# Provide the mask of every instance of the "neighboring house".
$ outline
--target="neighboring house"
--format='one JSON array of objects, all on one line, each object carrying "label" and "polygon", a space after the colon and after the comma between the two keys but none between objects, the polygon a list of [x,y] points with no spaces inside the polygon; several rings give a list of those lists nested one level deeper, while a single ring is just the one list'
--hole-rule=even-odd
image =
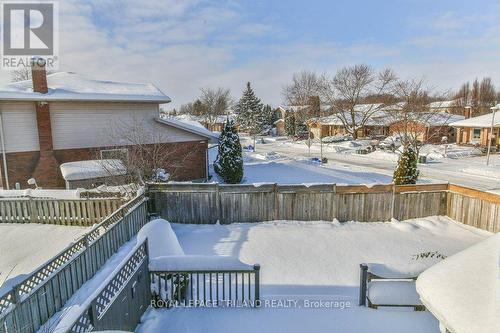
[{"label": "neighboring house", "polygon": [[[354,107],[355,121],[356,125],[362,123],[364,118],[369,114],[370,116],[367,120],[362,128],[358,129],[357,135],[359,138],[372,137],[380,137],[388,135],[388,129],[390,122],[389,112],[393,110],[388,107],[382,107],[382,103],[377,103],[375,104],[359,104]],[[351,119],[351,113],[346,111],[343,115],[339,113],[324,117],[318,118],[313,118],[308,121],[308,127],[314,137],[324,137],[342,135],[348,134],[345,128],[344,122],[341,120]]]},{"label": "neighboring house", "polygon": [[[411,117],[408,121],[402,122],[393,122],[389,127],[389,135],[396,135],[404,131],[408,131],[414,133],[416,138],[421,142],[438,144],[442,142],[442,138],[446,137],[448,142],[454,142],[456,133],[451,126],[451,123],[462,120],[466,117],[445,112],[430,112],[426,113],[417,113],[412,121]],[[403,126],[408,129],[403,130]]]},{"label": "neighboring house", "polygon": [[488,147],[488,140],[490,136],[492,123],[493,121],[493,139],[492,146],[500,147],[500,112],[496,112],[494,120],[493,117],[493,113],[471,118],[451,123],[451,126],[457,129],[456,140],[456,144],[464,144],[475,145],[483,147]]},{"label": "neighboring house", "polygon": [[236,115],[234,114],[229,114],[227,115],[222,115],[215,117],[215,119],[211,122],[207,121],[207,120],[202,118],[200,121],[204,127],[213,132],[222,132],[227,121],[228,120],[234,121],[238,130],[238,126],[236,123]]},{"label": "neighboring house", "polygon": [[428,105],[430,113],[431,112],[445,112],[450,114],[461,115],[465,115],[464,113],[465,109],[462,104],[464,104],[459,100],[461,99],[457,99],[455,100],[439,101],[433,102]]},{"label": "neighboring house", "polygon": [[[350,113],[342,116],[335,114],[330,116],[318,118],[313,118],[308,121],[308,127],[311,133],[314,138],[344,135],[348,134],[342,119],[349,119]],[[389,132],[389,118],[387,118],[386,114],[382,112],[375,112],[365,123],[363,127],[358,130],[358,138],[387,136]],[[363,115],[360,112],[357,117],[356,123],[361,123]]]},{"label": "neighboring house", "polygon": [[154,85],[93,80],[74,73],[64,72],[46,76],[45,67],[33,68],[33,80],[13,83],[0,88],[0,136],[2,151],[0,186],[11,189],[17,183],[26,188],[28,178],[35,178],[39,186],[53,188],[65,186],[59,167],[63,163],[100,158],[116,158],[117,146],[121,148],[119,153],[127,154],[130,143],[124,138],[120,138],[119,130],[139,125],[144,132],[152,134],[140,144],[163,144],[183,152],[173,157],[172,165],[179,180],[201,179],[207,177],[207,150],[208,142],[217,138],[211,132],[175,121],[159,119],[159,104],[170,102],[170,98],[164,94]]},{"label": "neighboring house", "polygon": [[[397,103],[393,105],[386,106],[372,113],[370,117],[365,122],[364,126],[358,130],[357,134],[358,138],[375,138],[384,137],[390,135],[396,135],[402,132],[404,126],[410,126],[411,131],[415,133],[418,140],[423,142],[440,143],[444,136],[448,137],[449,141],[455,141],[455,131],[449,126],[451,122],[464,119],[463,116],[455,115],[444,112],[430,112],[414,114],[414,120],[405,121],[404,123],[398,119],[403,118],[396,113],[401,111],[402,103]],[[348,134],[342,119],[350,119],[352,113],[346,112],[343,116],[336,114],[330,116],[318,118],[313,118],[308,121],[308,126],[313,137],[323,137],[342,135]],[[358,124],[362,123],[364,118],[371,109],[380,107],[380,104],[363,104],[355,106],[355,123]]]},{"label": "neighboring house", "polygon": [[216,116],[214,120],[211,122],[206,119],[206,117],[200,116],[196,116],[188,114],[182,114],[172,117],[176,119],[187,122],[197,123],[201,125],[210,131],[215,132],[222,132],[223,129],[228,119],[236,123],[236,115],[232,114]]},{"label": "neighboring house", "polygon": [[[279,114],[279,118],[284,120],[286,117],[287,112],[290,112],[296,114],[300,114],[301,119],[303,117],[307,118],[308,113],[310,113],[310,110],[308,110],[312,107],[309,105],[295,105],[287,106],[279,105],[277,109],[277,110]],[[321,115],[326,115],[330,113],[331,109],[331,107],[327,105],[323,104],[322,104],[319,111]]]}]

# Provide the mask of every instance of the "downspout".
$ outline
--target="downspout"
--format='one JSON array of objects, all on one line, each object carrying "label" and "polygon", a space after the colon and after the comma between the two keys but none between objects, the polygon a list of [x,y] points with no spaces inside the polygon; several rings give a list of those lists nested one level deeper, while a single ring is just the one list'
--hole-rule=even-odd
[{"label": "downspout", "polygon": [[5,186],[8,191],[9,189],[9,183],[8,174],[7,163],[6,152],[4,136],[3,128],[2,113],[0,110],[0,137],[2,153],[3,167],[5,179]]}]

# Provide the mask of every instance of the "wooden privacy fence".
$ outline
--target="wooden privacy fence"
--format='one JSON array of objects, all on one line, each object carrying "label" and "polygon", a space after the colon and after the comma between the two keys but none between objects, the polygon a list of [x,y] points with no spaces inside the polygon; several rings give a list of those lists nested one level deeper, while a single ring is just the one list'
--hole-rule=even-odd
[{"label": "wooden privacy fence", "polygon": [[118,209],[123,203],[122,198],[110,198],[78,199],[68,200],[26,197],[10,198],[8,199],[0,198],[0,223],[39,223],[65,225],[90,226],[101,222],[105,218]]},{"label": "wooden privacy fence", "polygon": [[495,233],[500,232],[500,195],[492,193],[484,192],[468,188],[450,184],[447,200],[447,211],[446,215],[458,222]]},{"label": "wooden privacy fence", "polygon": [[204,224],[242,222],[255,222],[275,220],[328,221],[335,219],[342,221],[361,221],[365,222],[388,221],[394,218],[400,220],[438,215],[446,215],[459,222],[494,232],[500,232],[500,196],[450,184],[426,184],[399,186],[389,185],[376,185],[371,187],[360,185],[339,185],[331,184],[306,186],[302,185],[280,185],[276,184],[254,185],[184,184],[163,184],[153,183],[147,185],[150,199],[150,210],[160,214],[163,218],[176,223],[195,223]]},{"label": "wooden privacy fence", "polygon": [[148,184],[148,191],[151,201],[151,209],[169,221],[180,223],[200,223],[204,224],[242,222],[255,222],[275,220],[289,220],[312,221],[320,220],[331,221],[335,219],[342,221],[389,221],[392,217],[400,220],[432,215],[445,215],[445,209],[447,184],[407,186],[377,185],[371,187],[361,186],[342,186],[333,184],[323,185],[289,185],[267,184],[258,186],[250,185],[186,184]]},{"label": "wooden privacy fence", "polygon": [[24,332],[29,333],[34,332],[52,316],[63,308],[65,303],[84,283],[88,281],[123,244],[132,238],[147,221],[147,199],[142,195],[135,198],[120,208],[70,246],[12,288],[9,292],[0,296],[0,333]]}]

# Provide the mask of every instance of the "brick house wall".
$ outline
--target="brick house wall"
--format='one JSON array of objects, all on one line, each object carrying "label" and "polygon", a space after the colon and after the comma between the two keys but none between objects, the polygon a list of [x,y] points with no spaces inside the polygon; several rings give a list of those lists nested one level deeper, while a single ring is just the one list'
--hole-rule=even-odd
[{"label": "brick house wall", "polygon": [[[98,148],[90,148],[57,150],[53,150],[53,156],[57,165],[47,166],[46,172],[39,172],[37,176],[35,174],[42,153],[37,151],[29,152],[6,153],[8,167],[9,181],[11,187],[14,187],[15,183],[19,182],[22,189],[27,187],[26,181],[30,178],[36,176],[37,184],[42,187],[61,188],[65,188],[65,182],[59,170],[59,166],[64,163],[99,158],[99,150],[112,149],[117,147],[102,147]],[[206,177],[206,152],[209,144],[205,141],[191,141],[189,142],[164,143],[170,150],[176,151],[170,164],[164,167],[173,175],[173,180],[183,181],[185,180],[202,179]],[[4,173],[2,172],[0,181],[3,185],[4,179]]]},{"label": "brick house wall", "polygon": [[[419,134],[419,139],[423,142],[428,143],[439,144],[444,136],[448,137],[448,142],[452,143],[451,142],[455,141],[455,130],[448,126],[439,126],[427,127],[421,124],[417,123],[408,123],[408,131],[414,132]],[[389,132],[392,136],[392,134],[404,131],[404,123],[399,122],[392,124],[389,128]]]}]

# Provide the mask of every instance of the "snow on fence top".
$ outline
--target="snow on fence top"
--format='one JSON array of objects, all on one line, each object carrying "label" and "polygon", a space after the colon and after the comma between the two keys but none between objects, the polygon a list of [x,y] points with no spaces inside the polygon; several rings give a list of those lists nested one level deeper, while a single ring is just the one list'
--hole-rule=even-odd
[{"label": "snow on fence top", "polygon": [[60,168],[63,178],[67,181],[89,179],[123,175],[127,174],[127,170],[122,161],[115,159],[106,159],[104,160],[89,160],[73,162],[63,163]]},{"label": "snow on fence top", "polygon": [[[450,125],[454,127],[462,127],[485,128],[490,128],[492,123],[493,112],[485,115],[474,117],[451,123]],[[494,127],[500,127],[500,112],[496,112],[494,122]]]},{"label": "snow on fence top", "polygon": [[423,303],[433,314],[449,331],[454,333],[469,332],[500,332],[500,276],[499,267],[500,233],[486,240],[442,261],[421,274],[417,281],[417,290]]},{"label": "snow on fence top", "polygon": [[0,198],[17,198],[21,197],[44,198],[62,199],[65,200],[79,199],[82,191],[81,189],[72,190],[42,189],[36,189],[14,190],[0,190]]},{"label": "snow on fence top", "polygon": [[150,83],[131,83],[99,80],[93,79],[71,72],[61,72],[59,73],[51,74],[47,76],[48,86],[49,90],[47,94],[37,93],[33,92],[32,80],[21,81],[0,87],[0,100],[53,101],[120,101],[168,103],[172,100],[154,85]]}]

